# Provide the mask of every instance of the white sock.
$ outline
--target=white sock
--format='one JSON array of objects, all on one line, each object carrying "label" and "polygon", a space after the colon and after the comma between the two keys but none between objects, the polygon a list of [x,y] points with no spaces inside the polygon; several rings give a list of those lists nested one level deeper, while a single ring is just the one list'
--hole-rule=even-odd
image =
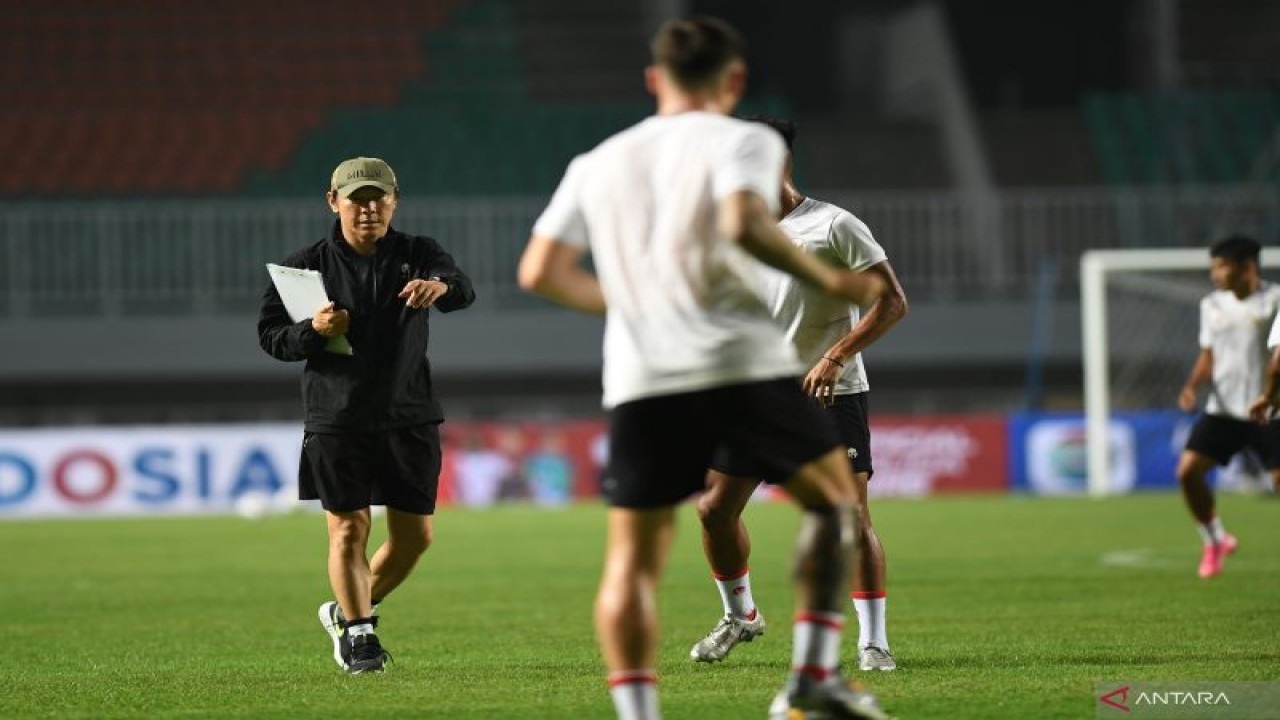
[{"label": "white sock", "polygon": [[1221,542],[1225,536],[1225,531],[1222,523],[1219,517],[1215,515],[1209,523],[1197,523],[1196,527],[1202,538],[1203,544],[1207,546]]},{"label": "white sock", "polygon": [[802,611],[797,615],[793,631],[793,649],[792,672],[798,674],[808,674],[821,681],[835,672],[838,662],[839,650],[844,624],[843,614],[812,611]]},{"label": "white sock", "polygon": [[756,607],[752,596],[748,569],[744,568],[739,575],[731,576],[723,576],[713,574],[722,598],[723,607],[726,614],[745,619],[754,619],[756,615]]},{"label": "white sock", "polygon": [[885,619],[887,599],[884,592],[854,592],[852,600],[859,623],[859,638],[858,645],[859,649],[872,645],[886,651],[890,649],[888,644]]},{"label": "white sock", "polygon": [[1214,542],[1220,543],[1224,541],[1226,536],[1226,532],[1222,522],[1219,516],[1215,515],[1210,522],[1209,527]]},{"label": "white sock", "polygon": [[650,670],[611,672],[608,681],[618,720],[660,720],[660,713],[658,707],[657,680],[655,671]]},{"label": "white sock", "polygon": [[350,638],[353,639],[360,636],[374,634],[374,627],[371,623],[366,622],[364,623],[347,625],[347,631]]}]

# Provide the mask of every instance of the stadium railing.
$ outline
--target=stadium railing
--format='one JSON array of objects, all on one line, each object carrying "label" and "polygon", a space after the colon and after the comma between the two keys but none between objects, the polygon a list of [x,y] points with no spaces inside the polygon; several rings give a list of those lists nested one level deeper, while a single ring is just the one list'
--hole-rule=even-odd
[{"label": "stadium railing", "polygon": [[[331,218],[318,192],[313,199],[0,203],[0,318],[222,314],[254,311],[267,280],[263,265],[327,234]],[[1058,269],[1051,290],[1062,300],[1077,297],[1077,261],[1085,249],[1157,246],[1204,247],[1209,229],[1230,215],[1233,229],[1272,238],[1280,228],[1280,196],[1228,187],[1116,190],[1112,188],[1047,189],[1000,192],[978,197],[954,193],[813,193],[855,211],[886,248],[913,300],[1026,300],[1041,285],[1046,264]],[[395,225],[439,238],[474,279],[481,308],[510,309],[540,306],[514,286],[515,265],[544,196],[420,198],[409,197],[400,204]]]}]

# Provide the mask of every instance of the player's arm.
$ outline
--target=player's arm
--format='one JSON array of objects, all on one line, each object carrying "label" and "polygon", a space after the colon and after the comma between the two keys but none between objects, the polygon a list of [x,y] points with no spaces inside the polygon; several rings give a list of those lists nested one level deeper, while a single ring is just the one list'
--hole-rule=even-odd
[{"label": "player's arm", "polygon": [[1195,409],[1197,401],[1197,393],[1201,385],[1211,379],[1213,370],[1213,355],[1211,350],[1207,348],[1201,348],[1199,355],[1180,392],[1178,399],[1178,407],[1185,412],[1190,412]]},{"label": "player's arm", "polygon": [[1280,346],[1276,346],[1273,350],[1264,375],[1262,392],[1249,407],[1249,415],[1255,422],[1268,423],[1280,408]]},{"label": "player's arm", "polygon": [[881,338],[908,313],[907,297],[887,259],[868,268],[862,272],[878,275],[883,283],[881,290],[861,316],[859,322],[842,338],[833,345],[824,355],[840,362],[845,362]]},{"label": "player's arm", "polygon": [[727,194],[720,202],[718,210],[718,227],[723,236],[736,243],[757,259],[827,293],[863,306],[878,297],[883,288],[884,282],[879,275],[848,270],[838,270],[825,264],[796,247],[779,227],[775,218],[760,195],[746,189]]},{"label": "player's arm", "polygon": [[519,263],[517,277],[520,288],[576,310],[587,313],[602,314],[606,311],[605,299],[597,277],[582,267],[581,260],[584,252],[581,248],[563,243],[551,237],[534,233],[531,237]]},{"label": "player's arm", "polygon": [[885,334],[906,315],[908,307],[905,294],[888,260],[884,260],[866,269],[862,272],[878,275],[883,283],[880,292],[850,331],[831,346],[806,374],[802,382],[806,392],[824,403],[833,401],[835,387],[843,373],[846,363]]}]

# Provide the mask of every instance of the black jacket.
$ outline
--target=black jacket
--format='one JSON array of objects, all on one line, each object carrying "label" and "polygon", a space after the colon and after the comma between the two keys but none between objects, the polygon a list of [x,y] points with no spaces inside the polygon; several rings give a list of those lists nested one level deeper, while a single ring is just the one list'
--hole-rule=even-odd
[{"label": "black jacket", "polygon": [[408,309],[398,294],[410,279],[440,277],[450,288],[433,306],[443,312],[466,308],[475,301],[471,282],[437,241],[429,237],[407,235],[392,229],[377,243],[376,254],[362,258],[344,241],[337,221],[330,236],[285,258],[278,264],[321,272],[328,298],[351,314],[347,337],[355,354],[348,356],[324,351],[327,340],[313,329],[310,318],[292,322],[272,282],[265,289],[258,326],[259,342],[265,352],[282,361],[307,361],[302,379],[306,431],[336,433],[388,430],[443,421],[442,409],[434,396],[427,354],[429,309]]}]

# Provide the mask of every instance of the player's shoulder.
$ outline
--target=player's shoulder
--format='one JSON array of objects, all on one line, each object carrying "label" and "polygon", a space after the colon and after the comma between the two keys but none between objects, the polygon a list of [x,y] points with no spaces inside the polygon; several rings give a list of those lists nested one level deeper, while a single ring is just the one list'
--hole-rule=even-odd
[{"label": "player's shoulder", "polygon": [[811,197],[807,197],[804,209],[813,216],[824,218],[833,223],[839,223],[845,226],[867,228],[866,224],[853,213],[841,206],[829,201]]},{"label": "player's shoulder", "polygon": [[874,242],[874,235],[867,223],[848,209],[830,202],[817,199],[809,198],[812,203],[812,207],[809,211],[813,217],[819,219],[828,224],[831,234],[837,238],[843,238]]},{"label": "player's shoulder", "polygon": [[1216,288],[1203,295],[1200,302],[1202,308],[1217,305],[1229,291],[1217,289]]},{"label": "player's shoulder", "polygon": [[711,120],[719,126],[722,137],[735,142],[756,142],[765,144],[781,152],[786,152],[786,143],[780,134],[772,128],[760,122],[750,121],[728,116],[713,115]]}]

